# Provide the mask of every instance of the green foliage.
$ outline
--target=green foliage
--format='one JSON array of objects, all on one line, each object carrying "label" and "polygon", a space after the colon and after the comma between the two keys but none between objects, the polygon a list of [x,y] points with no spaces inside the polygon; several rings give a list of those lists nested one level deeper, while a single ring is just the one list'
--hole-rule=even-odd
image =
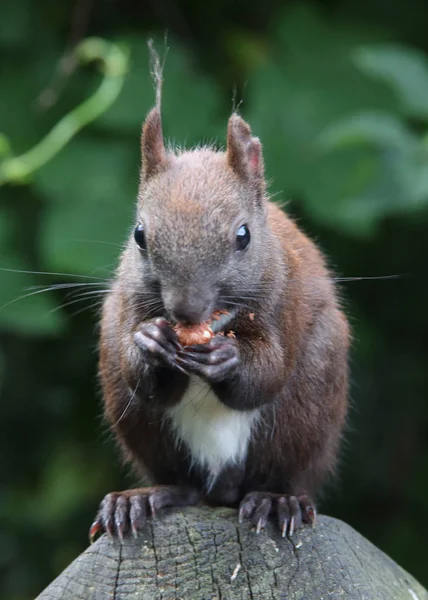
[{"label": "green foliage", "polygon": [[0,186],[9,183],[26,183],[34,172],[41,167],[66,145],[79,130],[102,114],[114,101],[120,92],[127,69],[127,53],[114,45],[97,38],[90,38],[81,42],[67,59],[71,61],[85,63],[96,60],[101,62],[104,74],[104,78],[96,92],[59,121],[45,137],[30,150],[18,157],[10,156],[11,152],[10,145],[3,134],[2,140],[2,155],[7,154],[0,164]]},{"label": "green foliage", "polygon": [[[419,516],[425,509],[428,426],[426,344],[428,329],[426,266],[426,238],[428,218],[428,47],[416,49],[403,16],[411,13],[416,33],[428,10],[415,0],[402,7],[393,3],[387,17],[375,21],[379,0],[366,4],[350,0],[333,9],[291,1],[285,10],[270,2],[250,7],[239,0],[233,12],[225,3],[208,15],[202,6],[194,3],[185,18],[178,4],[165,69],[162,108],[165,136],[176,145],[187,146],[210,141],[223,145],[234,83],[245,83],[241,111],[263,143],[267,177],[272,178],[271,191],[322,245],[338,272],[346,276],[402,275],[401,280],[354,282],[342,291],[354,330],[352,412],[341,482],[327,499],[324,509],[348,521],[427,584],[425,539],[428,529]],[[12,600],[33,598],[86,544],[86,534],[98,502],[106,492],[135,483],[124,475],[115,451],[104,435],[96,376],[97,308],[126,236],[133,227],[139,172],[139,139],[142,120],[155,101],[146,40],[151,34],[141,23],[150,23],[153,16],[129,3],[129,13],[97,5],[88,31],[129,49],[129,66],[122,91],[113,104],[30,176],[25,185],[0,186],[0,392],[3,413],[0,422],[0,520],[0,596]],[[93,96],[100,84],[100,74],[90,67],[75,72],[59,85],[58,101],[48,110],[39,108],[38,98],[53,76],[65,46],[72,14],[68,5],[45,1],[37,11],[29,0],[7,1],[0,20],[0,133],[0,163],[31,150],[64,116]],[[162,55],[163,40],[160,34],[155,45]],[[156,28],[161,34],[166,23],[156,22]],[[270,24],[260,16],[271,14]]]},{"label": "green foliage", "polygon": [[[367,34],[349,25],[338,26],[306,8],[298,7],[280,22],[282,27],[277,38],[270,64],[260,66],[249,76],[251,103],[247,116],[263,140],[267,140],[266,162],[274,168],[276,186],[283,190],[286,197],[299,198],[306,209],[318,222],[357,236],[372,236],[387,215],[423,207],[428,201],[425,161],[425,141],[416,131],[412,131],[400,115],[400,104],[388,89],[365,77],[371,65],[370,75],[385,80],[401,91],[400,101],[412,96],[411,77],[399,79],[400,66],[420,78],[423,74],[421,54],[379,46],[376,51],[362,45],[367,39]],[[354,60],[361,66],[362,75],[354,68]]]},{"label": "green foliage", "polygon": [[21,330],[37,334],[61,332],[63,321],[62,315],[58,312],[54,312],[56,305],[52,298],[36,292],[37,281],[34,275],[29,271],[31,267],[16,247],[15,239],[19,234],[19,230],[9,212],[3,211],[0,221],[0,256],[2,257],[0,275],[0,322],[4,328]]},{"label": "green foliage", "polygon": [[[46,270],[104,276],[110,272],[120,246],[132,221],[133,201],[136,196],[138,177],[138,149],[112,139],[99,140],[84,137],[74,141],[35,177],[34,187],[46,199],[48,208],[41,224],[40,237],[40,251],[41,259]],[[101,179],[93,177],[93,173],[104,173]]]},{"label": "green foliage", "polygon": [[394,90],[400,102],[400,107],[404,115],[425,120],[428,118],[428,58],[424,53],[408,48],[388,44],[384,45],[372,46],[358,48],[354,54],[354,62],[361,71],[372,78],[383,81]]},{"label": "green foliage", "polygon": [[[362,202],[368,198],[372,200],[374,213],[378,207],[377,218],[381,219],[390,214],[407,214],[413,211],[418,211],[428,204],[428,159],[427,132],[419,133],[419,128],[411,127],[410,117],[426,120],[428,108],[428,59],[422,53],[394,46],[387,45],[374,47],[360,47],[354,53],[355,64],[365,73],[374,78],[383,80],[392,88],[400,102],[399,109],[396,113],[357,113],[329,126],[321,133],[320,146],[327,151],[341,150],[344,146],[358,147],[365,146],[373,147],[379,160],[376,174],[364,187]],[[375,178],[380,183],[373,195]]]}]

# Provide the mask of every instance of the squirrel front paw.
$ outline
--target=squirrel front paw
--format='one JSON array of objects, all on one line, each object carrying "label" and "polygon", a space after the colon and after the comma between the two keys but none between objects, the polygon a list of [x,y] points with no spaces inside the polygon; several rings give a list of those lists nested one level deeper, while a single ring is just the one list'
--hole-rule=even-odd
[{"label": "squirrel front paw", "polygon": [[233,338],[217,336],[206,343],[197,345],[187,346],[178,352],[177,363],[186,371],[200,376],[209,382],[218,382],[224,380],[233,373],[239,363],[239,355],[236,342]]},{"label": "squirrel front paw", "polygon": [[142,323],[139,329],[134,335],[134,342],[139,347],[143,354],[145,361],[153,366],[164,366],[166,364],[172,367],[177,367],[178,352],[181,348],[176,333],[165,319],[158,318],[153,321]]}]

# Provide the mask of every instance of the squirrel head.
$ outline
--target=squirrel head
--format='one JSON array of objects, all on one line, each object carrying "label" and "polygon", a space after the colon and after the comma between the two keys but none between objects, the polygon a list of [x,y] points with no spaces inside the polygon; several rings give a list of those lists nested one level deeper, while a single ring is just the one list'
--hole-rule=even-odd
[{"label": "squirrel head", "polygon": [[207,320],[214,310],[232,308],[235,304],[246,306],[249,298],[257,295],[269,257],[270,236],[266,221],[266,207],[264,172],[261,144],[258,138],[253,137],[249,126],[237,113],[231,116],[228,123],[226,152],[217,151],[207,146],[187,151],[170,151],[165,148],[159,108],[154,108],[149,113],[143,127],[141,142],[142,168],[137,211],[137,225],[131,243],[142,287],[159,290],[163,305],[169,317],[178,322],[199,323]]}]

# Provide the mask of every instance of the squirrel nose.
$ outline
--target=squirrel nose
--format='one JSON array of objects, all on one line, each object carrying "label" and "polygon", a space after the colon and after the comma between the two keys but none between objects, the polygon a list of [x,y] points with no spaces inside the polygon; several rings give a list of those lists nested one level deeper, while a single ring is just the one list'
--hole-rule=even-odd
[{"label": "squirrel nose", "polygon": [[184,304],[178,303],[171,311],[171,315],[175,321],[186,324],[198,324],[204,321],[208,318],[206,315],[206,311],[197,306],[182,303]]},{"label": "squirrel nose", "polygon": [[164,302],[165,306],[167,310],[175,321],[185,324],[199,324],[208,319],[212,312],[211,302],[206,299],[203,294],[193,293],[191,296],[186,294],[180,295],[174,295],[168,303],[168,301]]}]

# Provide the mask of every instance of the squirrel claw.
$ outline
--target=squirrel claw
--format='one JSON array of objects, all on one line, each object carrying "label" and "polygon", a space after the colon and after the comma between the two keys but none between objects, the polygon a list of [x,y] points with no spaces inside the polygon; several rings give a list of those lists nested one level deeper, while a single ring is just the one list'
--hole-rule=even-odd
[{"label": "squirrel claw", "polygon": [[272,509],[272,500],[269,496],[265,496],[255,508],[254,515],[252,519],[253,526],[256,526],[256,533],[258,534],[263,529],[264,529],[267,523],[269,515]]},{"label": "squirrel claw", "polygon": [[271,514],[276,514],[279,528],[282,537],[286,536],[290,537],[294,534],[295,530],[301,527],[302,523],[315,524],[316,512],[314,504],[308,496],[303,494],[295,496],[289,495],[264,492],[250,492],[245,496],[241,502],[239,510],[239,522],[242,522],[244,518],[250,518],[257,534],[266,526],[268,519]]},{"label": "squirrel claw", "polygon": [[139,347],[147,361],[157,365],[165,363],[173,367],[177,356],[177,352],[181,347],[175,333],[167,322],[163,318],[159,318],[154,321],[142,323],[134,335],[134,343]]},{"label": "squirrel claw", "polygon": [[118,538],[121,543],[129,532],[136,538],[144,526],[149,516],[154,517],[156,512],[165,506],[179,506],[196,504],[199,500],[199,493],[191,488],[181,488],[177,486],[156,486],[151,488],[143,488],[111,493],[106,495],[100,506],[97,517],[90,529],[89,535],[91,542],[98,533],[106,532],[111,539]]},{"label": "squirrel claw", "polygon": [[199,346],[191,346],[182,350],[178,355],[176,362],[180,366],[186,370],[202,377],[211,382],[221,381],[232,373],[239,363],[239,357],[237,345],[228,338],[218,338],[218,340],[214,339],[207,343]]},{"label": "squirrel claw", "polygon": [[101,532],[102,528],[101,524],[98,519],[93,522],[89,531],[89,541],[91,545],[93,544],[98,533]]}]

